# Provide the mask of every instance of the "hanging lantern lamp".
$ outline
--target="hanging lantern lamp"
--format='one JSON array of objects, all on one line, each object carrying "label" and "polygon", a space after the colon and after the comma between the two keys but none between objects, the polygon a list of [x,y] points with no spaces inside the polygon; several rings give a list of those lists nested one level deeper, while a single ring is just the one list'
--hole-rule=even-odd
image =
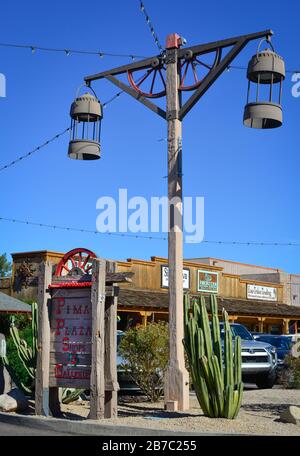
[{"label": "hanging lantern lamp", "polygon": [[261,44],[266,40],[261,40],[256,54],[251,59],[248,65],[247,73],[248,83],[248,88],[247,103],[244,112],[244,125],[251,128],[264,129],[276,128],[282,126],[282,108],[281,104],[282,98],[282,83],[285,78],[285,64],[283,59],[275,52],[269,38],[267,41],[271,48],[260,51]]},{"label": "hanging lantern lamp", "polygon": [[103,113],[102,106],[93,90],[93,94],[87,92],[82,95],[76,97],[71,106],[70,113],[71,120],[70,139],[68,153],[69,158],[80,160],[94,160],[100,158],[100,143],[101,121],[103,117]]}]

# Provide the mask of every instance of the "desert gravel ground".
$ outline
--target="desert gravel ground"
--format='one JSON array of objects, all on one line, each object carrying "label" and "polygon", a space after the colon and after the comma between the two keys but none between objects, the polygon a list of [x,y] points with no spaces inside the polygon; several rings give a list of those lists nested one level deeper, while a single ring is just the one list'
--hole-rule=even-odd
[{"label": "desert gravel ground", "polygon": [[[300,427],[293,424],[284,423],[279,421],[280,412],[290,405],[300,406],[300,390],[287,390],[277,386],[272,389],[260,390],[255,387],[248,387],[244,392],[242,407],[237,419],[233,420],[221,419],[213,419],[204,417],[196,398],[192,393],[190,399],[190,410],[186,412],[166,412],[163,408],[163,402],[152,404],[146,401],[143,396],[120,396],[119,403],[119,415],[117,419],[102,420],[104,424],[129,425],[146,428],[156,428],[177,431],[183,431],[219,434],[274,435],[291,435],[300,436]],[[87,417],[89,410],[89,404],[86,400],[68,405],[63,405],[63,411],[68,419],[83,419]]]}]

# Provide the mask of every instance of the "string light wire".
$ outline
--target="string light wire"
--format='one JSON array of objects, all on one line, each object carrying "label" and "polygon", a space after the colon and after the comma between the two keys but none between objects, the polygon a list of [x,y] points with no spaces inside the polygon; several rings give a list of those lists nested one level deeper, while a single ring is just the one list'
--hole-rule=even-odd
[{"label": "string light wire", "polygon": [[[71,127],[68,127],[61,132],[57,134],[34,149],[27,153],[18,157],[12,161],[6,164],[7,165],[0,166],[0,172],[5,170],[13,166],[18,163],[24,159],[28,158],[41,149],[58,139],[64,135],[71,130]],[[116,99],[124,92],[120,91],[115,94],[112,98],[103,103],[103,107],[105,108]]]},{"label": "string light wire", "polygon": [[85,55],[93,55],[98,56],[101,58],[105,56],[110,57],[121,57],[134,59],[137,58],[146,58],[146,56],[140,55],[130,54],[116,53],[112,53],[101,51],[78,50],[74,49],[62,48],[57,48],[38,46],[19,44],[4,43],[0,43],[0,47],[26,49],[30,50],[33,55],[38,51],[58,53],[66,54],[64,55],[69,56],[72,54]]},{"label": "string light wire", "polygon": [[164,51],[164,49],[161,44],[158,38],[157,34],[155,30],[152,22],[148,13],[145,8],[143,1],[139,0],[140,8],[145,17],[146,22],[150,30],[152,36],[154,40],[156,45],[161,53],[165,52]]},{"label": "string light wire", "polygon": [[[165,236],[154,236],[134,234],[114,232],[105,232],[103,233],[96,230],[75,227],[41,223],[42,222],[35,222],[27,220],[23,220],[12,218],[0,217],[0,222],[7,222],[11,223],[22,224],[44,228],[51,228],[49,229],[77,232],[88,234],[102,235],[122,237],[137,239],[150,240],[159,240],[166,241],[169,239]],[[227,245],[248,246],[255,246],[278,247],[300,247],[300,243],[294,242],[272,242],[238,241],[207,240],[203,240],[202,243],[209,244]]]}]

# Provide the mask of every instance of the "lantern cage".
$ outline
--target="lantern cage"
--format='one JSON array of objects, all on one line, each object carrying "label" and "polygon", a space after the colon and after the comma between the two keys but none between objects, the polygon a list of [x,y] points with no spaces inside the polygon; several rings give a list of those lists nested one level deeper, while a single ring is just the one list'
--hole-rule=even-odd
[{"label": "lantern cage", "polygon": [[282,98],[282,83],[285,78],[285,65],[284,61],[274,50],[269,38],[265,41],[270,45],[271,49],[267,49],[260,51],[261,44],[266,40],[261,41],[258,47],[257,53],[253,56],[249,62],[247,70],[248,85],[247,102],[244,112],[244,125],[251,128],[264,129],[276,128],[282,126],[282,108],[281,104]]},{"label": "lantern cage", "polygon": [[70,139],[68,151],[69,158],[80,160],[94,160],[100,158],[100,144],[101,122],[103,115],[102,105],[93,90],[93,95],[88,92],[76,97],[71,106],[70,113],[71,120],[70,135]]}]

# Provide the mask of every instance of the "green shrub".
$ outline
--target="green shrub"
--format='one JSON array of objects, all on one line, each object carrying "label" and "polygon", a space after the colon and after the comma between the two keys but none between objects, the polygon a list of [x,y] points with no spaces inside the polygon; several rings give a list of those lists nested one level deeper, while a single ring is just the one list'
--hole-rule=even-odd
[{"label": "green shrub", "polygon": [[162,321],[158,323],[151,323],[144,327],[135,328],[128,330],[122,338],[119,348],[119,354],[123,357],[124,361],[123,367],[151,402],[158,401],[163,392],[165,371],[168,363],[168,325]]},{"label": "green shrub", "polygon": [[294,389],[300,389],[300,357],[293,357],[292,355],[288,355],[287,357],[286,355],[285,361],[287,365],[285,369],[280,373],[279,377],[279,381],[285,388]]}]

